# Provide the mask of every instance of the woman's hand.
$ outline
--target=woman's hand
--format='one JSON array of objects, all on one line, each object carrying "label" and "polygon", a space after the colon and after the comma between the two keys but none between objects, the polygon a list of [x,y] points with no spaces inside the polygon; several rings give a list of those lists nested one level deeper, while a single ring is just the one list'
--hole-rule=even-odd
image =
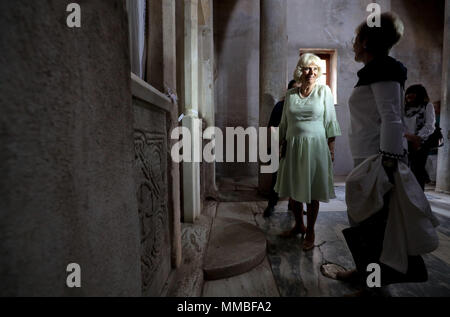
[{"label": "woman's hand", "polygon": [[405,136],[412,147],[415,151],[419,150],[422,144],[422,138],[416,135],[407,133],[406,132]]},{"label": "woman's hand", "polygon": [[394,174],[397,169],[398,163],[397,159],[392,158],[383,156],[382,159],[382,165],[391,183],[394,184]]},{"label": "woman's hand", "polygon": [[330,151],[332,162],[334,162],[334,158],[335,142],[335,138],[333,137],[334,138],[329,138],[328,141],[328,146]]}]

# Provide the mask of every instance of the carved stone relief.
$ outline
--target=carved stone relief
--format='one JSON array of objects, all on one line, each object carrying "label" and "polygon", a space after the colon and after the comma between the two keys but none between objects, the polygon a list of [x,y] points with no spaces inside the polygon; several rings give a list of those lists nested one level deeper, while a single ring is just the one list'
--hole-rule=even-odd
[{"label": "carved stone relief", "polygon": [[167,196],[167,173],[166,148],[165,135],[147,132],[142,130],[135,130],[134,138],[135,142],[135,155],[138,209],[139,213],[141,233],[141,249],[142,291],[144,295],[154,294],[155,290],[151,290],[161,270],[166,271],[162,266],[166,265],[165,257],[168,249],[170,249],[169,242]]}]

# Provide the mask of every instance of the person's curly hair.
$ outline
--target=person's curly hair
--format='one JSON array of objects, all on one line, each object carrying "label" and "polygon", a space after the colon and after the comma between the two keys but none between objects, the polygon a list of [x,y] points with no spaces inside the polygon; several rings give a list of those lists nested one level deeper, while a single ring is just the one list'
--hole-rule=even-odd
[{"label": "person's curly hair", "polygon": [[365,49],[369,52],[375,55],[388,55],[391,48],[396,44],[397,44],[403,35],[404,31],[404,25],[400,18],[394,12],[385,12],[380,15],[380,26],[369,27],[366,21],[359,25],[355,32],[361,42],[366,41]]}]

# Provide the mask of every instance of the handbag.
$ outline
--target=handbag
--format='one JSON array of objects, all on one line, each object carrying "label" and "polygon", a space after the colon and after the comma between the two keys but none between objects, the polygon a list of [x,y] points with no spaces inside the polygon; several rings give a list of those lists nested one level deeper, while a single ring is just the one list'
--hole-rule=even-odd
[{"label": "handbag", "polygon": [[428,138],[424,143],[424,147],[428,148],[429,149],[435,149],[443,146],[444,144],[444,138],[442,134],[441,128],[438,126],[437,125],[434,131]]}]

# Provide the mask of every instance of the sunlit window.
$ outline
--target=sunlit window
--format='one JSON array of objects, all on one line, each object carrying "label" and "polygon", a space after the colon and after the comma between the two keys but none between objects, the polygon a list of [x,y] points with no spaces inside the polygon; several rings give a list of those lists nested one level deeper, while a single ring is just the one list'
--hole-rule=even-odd
[{"label": "sunlit window", "polygon": [[300,49],[300,55],[304,53],[312,53],[318,56],[321,60],[319,65],[322,69],[322,76],[318,79],[318,83],[329,86],[332,92],[336,104],[337,102],[337,49],[310,48],[306,48],[304,49]]},{"label": "sunlit window", "polygon": [[319,78],[318,83],[321,84],[326,85],[328,84],[327,75],[328,77],[327,70],[327,63],[328,61],[324,59],[321,59],[320,65],[318,65],[322,70],[322,76]]}]

